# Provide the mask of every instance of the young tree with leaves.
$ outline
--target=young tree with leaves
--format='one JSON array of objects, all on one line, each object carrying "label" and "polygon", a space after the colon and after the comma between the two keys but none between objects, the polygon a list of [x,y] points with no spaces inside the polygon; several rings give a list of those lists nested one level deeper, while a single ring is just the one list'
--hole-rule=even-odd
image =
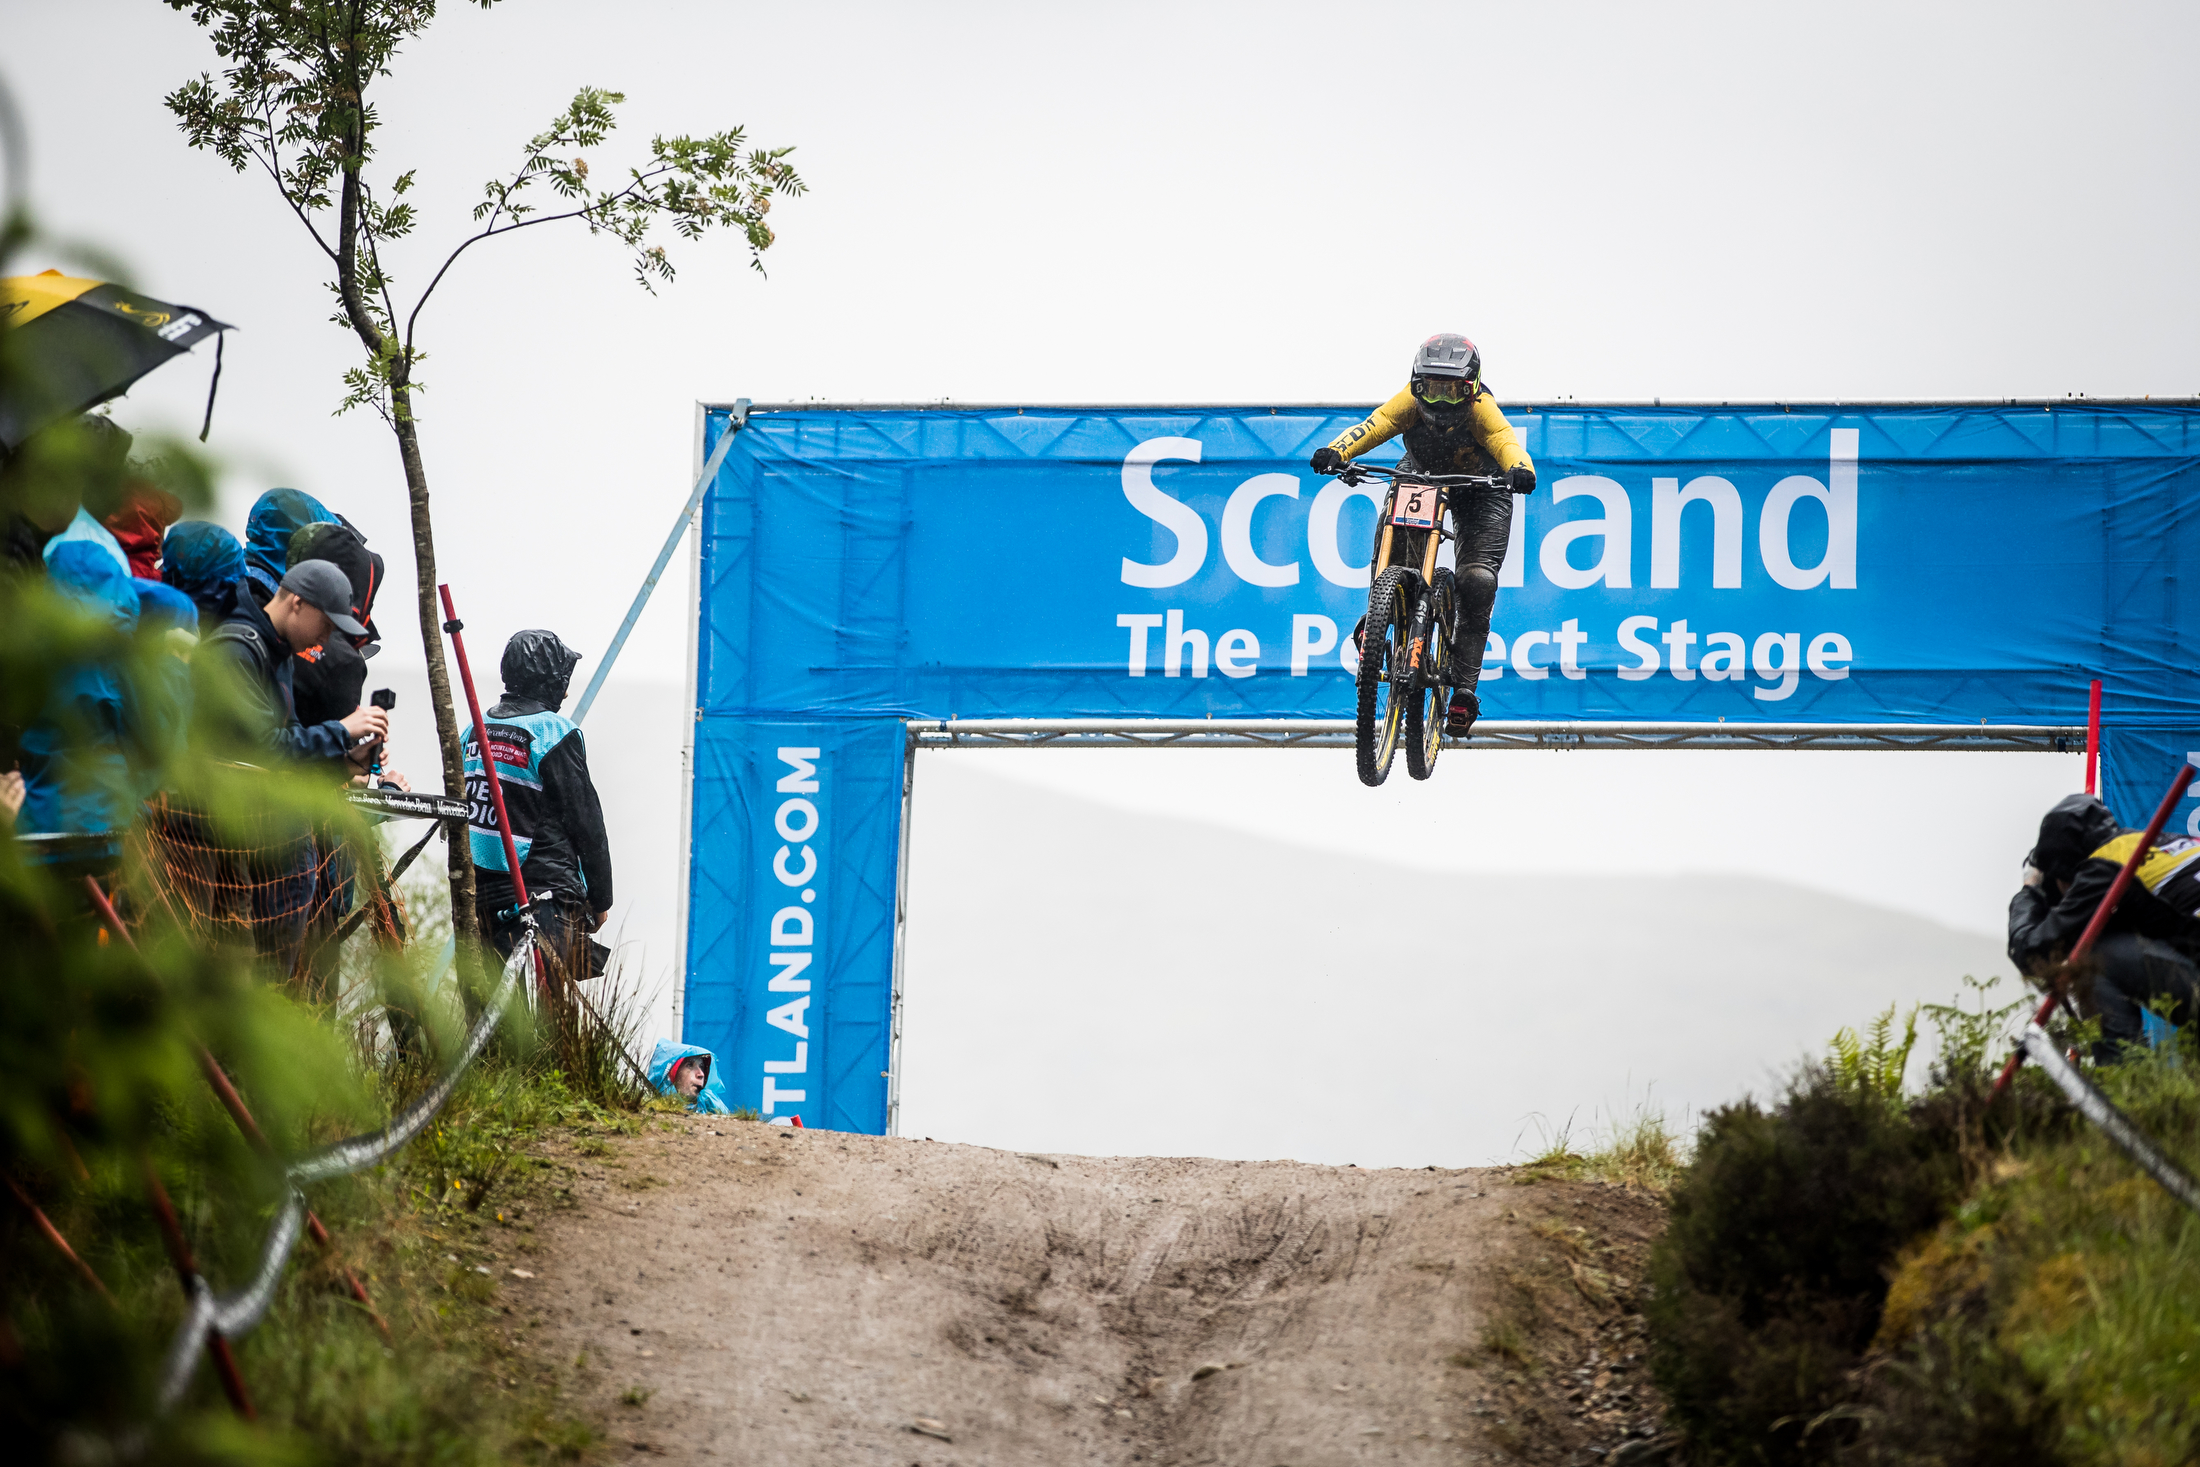
[{"label": "young tree with leaves", "polygon": [[[261,168],[330,263],[337,306],[333,321],[357,337],[365,359],[345,373],[340,412],[363,406],[376,410],[394,434],[408,492],[418,587],[418,612],[443,762],[446,793],[465,797],[460,739],[441,642],[429,484],[418,436],[419,328],[424,308],[466,252],[484,241],[537,225],[575,221],[629,250],[638,282],[646,289],[675,277],[667,252],[650,238],[660,222],[690,241],[721,225],[744,236],[755,268],[775,237],[764,219],[775,197],[805,191],[782,149],[748,149],[742,127],[699,137],[653,137],[646,161],[596,184],[584,154],[607,139],[624,94],[584,87],[547,129],[527,141],[515,171],[487,183],[472,223],[416,296],[402,304],[383,248],[412,234],[418,219],[408,195],[417,172],[378,169],[375,136],[382,122],[369,98],[406,43],[418,37],[435,17],[435,0],[166,0],[207,33],[225,66],[219,81],[204,72],[165,98],[192,147],[210,150],[239,171]],[[453,916],[463,937],[475,936],[474,880],[466,841],[449,842]]]}]

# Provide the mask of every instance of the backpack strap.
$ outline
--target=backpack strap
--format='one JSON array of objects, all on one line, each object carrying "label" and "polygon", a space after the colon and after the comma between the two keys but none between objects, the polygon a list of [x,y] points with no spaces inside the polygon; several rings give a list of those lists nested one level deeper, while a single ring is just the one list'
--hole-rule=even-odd
[{"label": "backpack strap", "polygon": [[206,637],[206,643],[227,641],[246,645],[263,658],[267,655],[267,649],[264,640],[253,627],[239,622],[225,621]]},{"label": "backpack strap", "polygon": [[226,621],[208,636],[202,646],[227,643],[239,650],[232,654],[247,660],[257,676],[264,677],[277,673],[276,660],[266,640],[255,628],[239,622]]}]

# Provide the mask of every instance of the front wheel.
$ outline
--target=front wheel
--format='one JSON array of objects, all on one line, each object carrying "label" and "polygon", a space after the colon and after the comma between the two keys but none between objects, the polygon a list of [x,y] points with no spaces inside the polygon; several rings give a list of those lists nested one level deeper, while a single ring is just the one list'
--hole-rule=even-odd
[{"label": "front wheel", "polygon": [[1359,777],[1368,786],[1378,786],[1386,780],[1399,745],[1408,693],[1400,675],[1405,667],[1416,598],[1407,571],[1395,567],[1382,570],[1371,585],[1357,677],[1356,760]]},{"label": "front wheel", "polygon": [[1430,778],[1443,744],[1447,712],[1451,630],[1455,615],[1452,571],[1439,568],[1428,591],[1418,599],[1408,644],[1411,675],[1403,689],[1406,714],[1403,735],[1409,775],[1417,781]]}]

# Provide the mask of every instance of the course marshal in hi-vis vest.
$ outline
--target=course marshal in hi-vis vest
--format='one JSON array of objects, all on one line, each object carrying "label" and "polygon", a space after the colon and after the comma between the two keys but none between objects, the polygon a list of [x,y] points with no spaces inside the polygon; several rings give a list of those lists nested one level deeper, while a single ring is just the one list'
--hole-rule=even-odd
[{"label": "course marshal in hi-vis vest", "polygon": [[[507,810],[514,824],[513,839],[519,858],[524,865],[533,843],[529,831],[536,829],[542,798],[542,762],[576,727],[560,713],[547,711],[486,720],[489,742]],[[508,869],[495,809],[474,731],[464,734],[464,768],[470,813],[469,845],[475,866],[502,872]]]}]

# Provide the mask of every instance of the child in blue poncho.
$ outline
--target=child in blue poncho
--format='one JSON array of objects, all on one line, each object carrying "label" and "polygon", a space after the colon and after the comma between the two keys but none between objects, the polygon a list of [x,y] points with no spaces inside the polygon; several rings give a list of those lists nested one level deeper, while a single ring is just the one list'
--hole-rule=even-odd
[{"label": "child in blue poncho", "polygon": [[656,1043],[648,1069],[649,1080],[660,1093],[679,1098],[696,1114],[730,1114],[731,1110],[714,1075],[714,1058],[710,1050],[698,1046],[661,1038]]}]

